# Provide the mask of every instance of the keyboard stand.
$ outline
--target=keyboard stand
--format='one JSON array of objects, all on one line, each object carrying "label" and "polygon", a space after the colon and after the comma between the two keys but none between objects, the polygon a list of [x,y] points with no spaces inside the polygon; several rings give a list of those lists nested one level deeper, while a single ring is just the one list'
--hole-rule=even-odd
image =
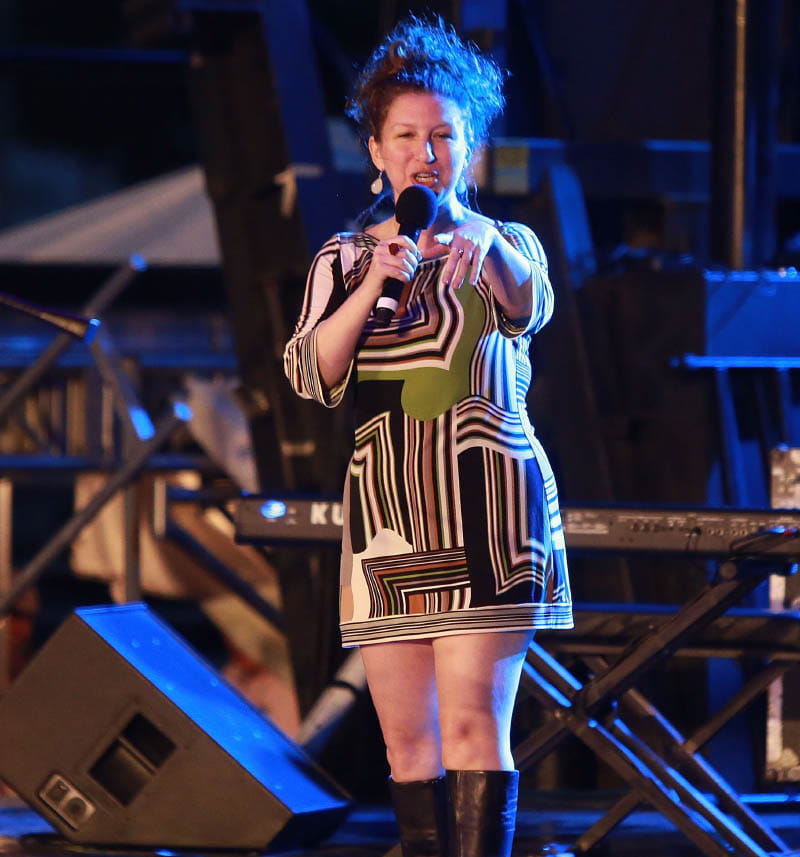
[{"label": "keyboard stand", "polygon": [[[691,643],[692,639],[773,573],[790,573],[794,569],[784,558],[777,562],[743,560],[723,562],[715,579],[694,598],[630,644],[613,664],[587,650],[582,656],[596,674],[583,685],[536,640],[530,645],[523,671],[522,688],[533,695],[550,715],[547,723],[515,748],[516,763],[521,769],[535,764],[556,748],[570,734],[577,736],[633,789],[574,844],[577,853],[588,850],[645,800],[674,824],[708,857],[765,857],[789,853],[786,844],[742,803],[737,794],[721,775],[694,753],[699,746],[794,662],[790,659],[767,666],[767,671],[757,674],[714,720],[688,741],[633,687],[642,676]],[[667,752],[663,759],[628,725],[643,718],[656,727]],[[571,632],[553,632],[553,640]]]}]

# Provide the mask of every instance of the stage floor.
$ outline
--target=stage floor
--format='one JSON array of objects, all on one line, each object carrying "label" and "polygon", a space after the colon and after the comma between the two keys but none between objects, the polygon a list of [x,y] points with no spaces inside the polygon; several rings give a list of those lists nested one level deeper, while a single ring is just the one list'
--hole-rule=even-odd
[{"label": "stage floor", "polygon": [[[513,857],[529,857],[569,853],[569,845],[597,819],[614,796],[583,794],[522,793]],[[73,845],[57,836],[47,822],[22,802],[13,798],[0,799],[0,853],[14,857],[68,857],[72,855],[154,855],[158,857],[171,857],[208,853],[221,857],[221,852],[191,851],[178,854],[169,850],[166,842],[164,850],[108,848],[104,849]],[[606,857],[702,857],[702,853],[658,813],[642,810],[633,814],[602,843],[591,852]],[[387,806],[357,805],[335,835],[312,851],[280,852],[295,857],[381,857],[394,843],[395,830],[392,814]],[[796,854],[800,854],[800,800],[793,800],[783,806],[771,802],[767,807],[750,806]]]}]

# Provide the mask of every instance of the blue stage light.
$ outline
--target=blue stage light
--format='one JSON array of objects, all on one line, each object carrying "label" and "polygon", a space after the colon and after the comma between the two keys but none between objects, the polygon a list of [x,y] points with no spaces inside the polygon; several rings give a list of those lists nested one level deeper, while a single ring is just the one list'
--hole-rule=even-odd
[{"label": "blue stage light", "polygon": [[175,414],[181,421],[187,422],[191,420],[193,416],[193,413],[190,407],[184,402],[179,401],[174,403],[173,408]]},{"label": "blue stage light", "polygon": [[268,519],[277,519],[285,516],[287,509],[286,505],[284,502],[277,500],[268,500],[261,506],[260,511],[262,516]]},{"label": "blue stage light", "polygon": [[141,440],[148,440],[153,437],[155,433],[155,429],[149,416],[145,410],[137,405],[129,409],[130,417],[138,438]]}]

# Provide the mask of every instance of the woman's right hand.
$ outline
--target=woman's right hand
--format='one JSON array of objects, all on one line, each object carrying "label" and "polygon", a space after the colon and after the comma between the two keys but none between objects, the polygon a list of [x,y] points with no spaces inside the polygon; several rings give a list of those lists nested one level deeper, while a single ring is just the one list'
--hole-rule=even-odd
[{"label": "woman's right hand", "polygon": [[395,236],[380,241],[375,247],[369,269],[360,286],[352,291],[344,302],[328,317],[318,324],[316,336],[316,352],[319,370],[324,384],[329,390],[345,376],[366,322],[383,290],[386,279],[392,277],[404,283],[410,281],[415,272],[420,258],[416,245],[409,237]]},{"label": "woman's right hand", "polygon": [[369,269],[364,282],[374,289],[376,294],[382,292],[384,282],[389,277],[405,283],[410,281],[413,277],[421,257],[416,245],[408,236],[398,235],[393,237],[382,239],[375,247]]}]

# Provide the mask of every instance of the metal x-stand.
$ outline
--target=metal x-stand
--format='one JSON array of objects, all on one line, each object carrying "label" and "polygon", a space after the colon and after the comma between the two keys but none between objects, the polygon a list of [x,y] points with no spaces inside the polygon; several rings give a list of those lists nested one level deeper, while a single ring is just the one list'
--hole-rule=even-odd
[{"label": "metal x-stand", "polygon": [[[25,590],[36,583],[47,567],[118,491],[126,490],[126,599],[137,600],[140,596],[135,545],[135,498],[129,486],[151,457],[166,441],[177,426],[188,419],[189,413],[185,405],[175,404],[154,424],[138,400],[133,387],[123,369],[110,337],[95,316],[103,313],[146,265],[140,257],[132,257],[129,263],[114,274],[87,303],[82,312],[86,318],[39,307],[8,295],[0,302],[56,326],[62,331],[33,364],[22,373],[0,398],[0,422],[11,414],[24,397],[55,364],[78,338],[86,342],[102,378],[111,390],[116,412],[120,419],[123,433],[122,460],[99,491],[56,532],[29,562],[7,582],[0,596],[0,618],[11,610]],[[9,517],[7,510],[0,510],[4,519]]]},{"label": "metal x-stand", "polygon": [[[535,765],[560,745],[569,734],[577,736],[633,789],[575,843],[576,854],[589,850],[643,801],[651,804],[689,838],[707,857],[764,857],[790,854],[786,844],[745,806],[724,778],[694,752],[706,738],[699,735],[688,741],[632,688],[645,674],[671,656],[772,574],[794,572],[795,564],[786,562],[786,557],[756,561],[736,556],[721,565],[717,577],[669,618],[633,642],[613,665],[600,658],[588,659],[597,672],[583,684],[536,641],[531,644],[523,670],[522,687],[534,696],[550,715],[545,725],[518,745],[514,752],[519,768]],[[663,758],[651,748],[631,724],[642,720],[657,725],[667,752]],[[737,703],[730,708],[727,717],[743,707]]]}]

